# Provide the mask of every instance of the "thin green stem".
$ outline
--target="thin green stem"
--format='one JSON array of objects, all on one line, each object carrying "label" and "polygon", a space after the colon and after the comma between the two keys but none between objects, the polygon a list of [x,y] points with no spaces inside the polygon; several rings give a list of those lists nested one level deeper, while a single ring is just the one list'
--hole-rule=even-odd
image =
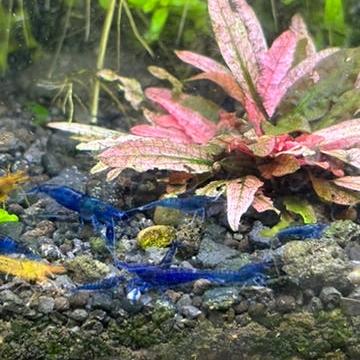
[{"label": "thin green stem", "polygon": [[[96,69],[99,70],[103,69],[105,58],[106,52],[111,26],[113,19],[116,4],[116,0],[111,0],[108,7],[105,20],[103,26],[99,47],[98,57],[97,58]],[[94,84],[92,96],[91,109],[91,123],[97,123],[98,110],[99,102],[100,86],[100,82],[96,77]]]},{"label": "thin green stem", "polygon": [[154,54],[152,50],[140,34],[138,30],[135,22],[132,15],[126,0],[124,0],[124,8],[130,24],[130,26],[134,34],[137,39],[146,50],[153,58],[154,56]]},{"label": "thin green stem", "polygon": [[271,0],[271,4],[272,14],[274,22],[276,32],[280,31],[279,30],[278,17],[277,13],[276,0]]},{"label": "thin green stem", "polygon": [[179,26],[176,40],[175,42],[176,46],[178,46],[181,40],[182,35],[183,33],[186,20],[190,5],[190,0],[186,0],[186,2],[183,9]]}]

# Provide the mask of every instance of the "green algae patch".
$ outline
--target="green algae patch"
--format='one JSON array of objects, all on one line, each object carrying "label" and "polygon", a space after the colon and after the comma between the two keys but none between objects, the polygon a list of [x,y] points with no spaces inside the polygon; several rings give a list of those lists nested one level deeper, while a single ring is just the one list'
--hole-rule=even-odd
[{"label": "green algae patch", "polygon": [[151,247],[155,247],[162,248],[169,246],[171,242],[175,240],[176,236],[176,232],[174,227],[165,225],[154,225],[156,226],[151,226],[144,229],[139,232],[137,236],[137,241],[139,246],[144,249]]}]

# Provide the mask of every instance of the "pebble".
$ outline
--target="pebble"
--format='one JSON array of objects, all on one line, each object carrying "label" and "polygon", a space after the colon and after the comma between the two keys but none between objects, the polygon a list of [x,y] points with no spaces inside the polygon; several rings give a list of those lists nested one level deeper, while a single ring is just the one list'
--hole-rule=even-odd
[{"label": "pebble", "polygon": [[180,308],[181,315],[182,313],[186,318],[191,319],[195,319],[199,317],[202,313],[201,310],[196,307],[192,305],[185,305]]},{"label": "pebble", "polygon": [[69,302],[71,307],[74,308],[79,308],[83,307],[88,303],[90,295],[90,293],[88,292],[82,291],[84,292],[78,292],[71,294],[71,296],[69,298]]},{"label": "pebble", "polygon": [[60,297],[56,297],[54,303],[54,309],[57,311],[65,311],[69,309],[70,308],[70,304],[69,299],[65,297],[59,296]]},{"label": "pebble", "polygon": [[93,292],[91,296],[91,304],[92,308],[97,309],[102,309],[108,311],[110,311],[112,307],[112,298],[108,293],[102,292]]},{"label": "pebble", "polygon": [[208,237],[204,237],[201,243],[198,255],[197,254],[197,259],[202,263],[204,267],[213,267],[218,265],[225,261],[225,260],[233,258],[239,255],[238,251],[227,247],[227,246],[223,245],[212,240]]},{"label": "pebble", "polygon": [[325,308],[331,310],[339,306],[342,295],[336,288],[332,287],[324,287],[321,291],[319,297],[322,302],[323,303]]},{"label": "pebble", "polygon": [[44,296],[40,296],[39,299],[38,307],[38,311],[44,314],[48,314],[52,312],[54,308],[55,302],[53,298],[52,297]]},{"label": "pebble", "polygon": [[234,287],[219,287],[212,289],[208,290],[204,293],[203,300],[203,306],[211,310],[227,310],[232,306],[239,301],[239,290]]},{"label": "pebble", "polygon": [[88,312],[86,310],[82,309],[76,309],[71,312],[70,312],[68,316],[74,320],[80,322],[82,322],[86,320],[88,316]]},{"label": "pebble", "polygon": [[279,312],[283,313],[287,313],[295,310],[296,306],[296,300],[293,296],[285,295],[280,295],[276,300],[276,306]]}]

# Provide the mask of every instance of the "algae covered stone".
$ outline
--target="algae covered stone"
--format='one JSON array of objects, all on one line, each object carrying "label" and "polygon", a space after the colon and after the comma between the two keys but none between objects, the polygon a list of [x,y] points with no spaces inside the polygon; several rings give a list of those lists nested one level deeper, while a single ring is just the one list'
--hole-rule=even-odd
[{"label": "algae covered stone", "polygon": [[351,266],[344,251],[337,243],[315,240],[308,241],[293,241],[288,243],[282,247],[282,253],[283,271],[299,283],[300,287],[304,289],[310,288],[315,289],[320,289],[325,286],[332,286],[341,291],[347,292],[351,287],[350,282],[347,277],[350,271]]},{"label": "algae covered stone", "polygon": [[145,249],[151,247],[166,247],[170,245],[173,240],[175,240],[176,234],[175,228],[171,226],[163,225],[154,225],[156,226],[151,226],[144,229],[138,233],[137,238],[138,243],[141,248]]},{"label": "algae covered stone", "polygon": [[74,272],[74,276],[73,277],[75,281],[82,282],[94,281],[102,278],[110,272],[109,267],[105,264],[99,261],[94,259],[87,255],[83,255],[75,258],[67,263],[67,269]]}]

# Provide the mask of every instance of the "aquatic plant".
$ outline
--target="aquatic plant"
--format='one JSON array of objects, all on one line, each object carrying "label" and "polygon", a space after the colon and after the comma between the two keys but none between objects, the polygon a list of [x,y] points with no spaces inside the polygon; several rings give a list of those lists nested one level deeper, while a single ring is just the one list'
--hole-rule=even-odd
[{"label": "aquatic plant", "polygon": [[66,271],[64,267],[59,265],[51,265],[36,261],[11,258],[6,256],[0,256],[0,272],[13,275],[29,281],[44,281],[50,276],[63,273]]},{"label": "aquatic plant", "polygon": [[322,200],[344,205],[353,205],[360,201],[359,176],[345,176],[345,164],[360,169],[359,158],[360,119],[352,118],[358,107],[359,91],[360,49],[343,49],[333,48],[317,51],[304,22],[298,14],[293,17],[290,28],[282,33],[268,49],[260,24],[253,11],[245,0],[228,1],[208,0],[209,11],[216,39],[227,67],[205,56],[186,51],[176,52],[180,59],[202,70],[200,74],[193,76],[190,80],[210,80],[217,84],[235,100],[240,103],[245,111],[243,118],[210,105],[204,107],[204,100],[198,97],[161,88],[148,88],[145,92],[146,98],[164,111],[156,113],[147,109],[143,112],[150,124],[137,125],[131,129],[132,135],[124,134],[110,138],[111,145],[102,139],[99,148],[108,148],[99,155],[100,161],[92,171],[96,172],[109,169],[108,178],[113,180],[125,167],[143,171],[155,168],[216,177],[214,181],[197,190],[198,195],[215,196],[226,190],[228,222],[235,232],[241,218],[251,205],[257,211],[275,210],[271,199],[266,195],[264,183],[269,187],[277,179],[301,171],[305,182],[311,184],[315,192]]}]

